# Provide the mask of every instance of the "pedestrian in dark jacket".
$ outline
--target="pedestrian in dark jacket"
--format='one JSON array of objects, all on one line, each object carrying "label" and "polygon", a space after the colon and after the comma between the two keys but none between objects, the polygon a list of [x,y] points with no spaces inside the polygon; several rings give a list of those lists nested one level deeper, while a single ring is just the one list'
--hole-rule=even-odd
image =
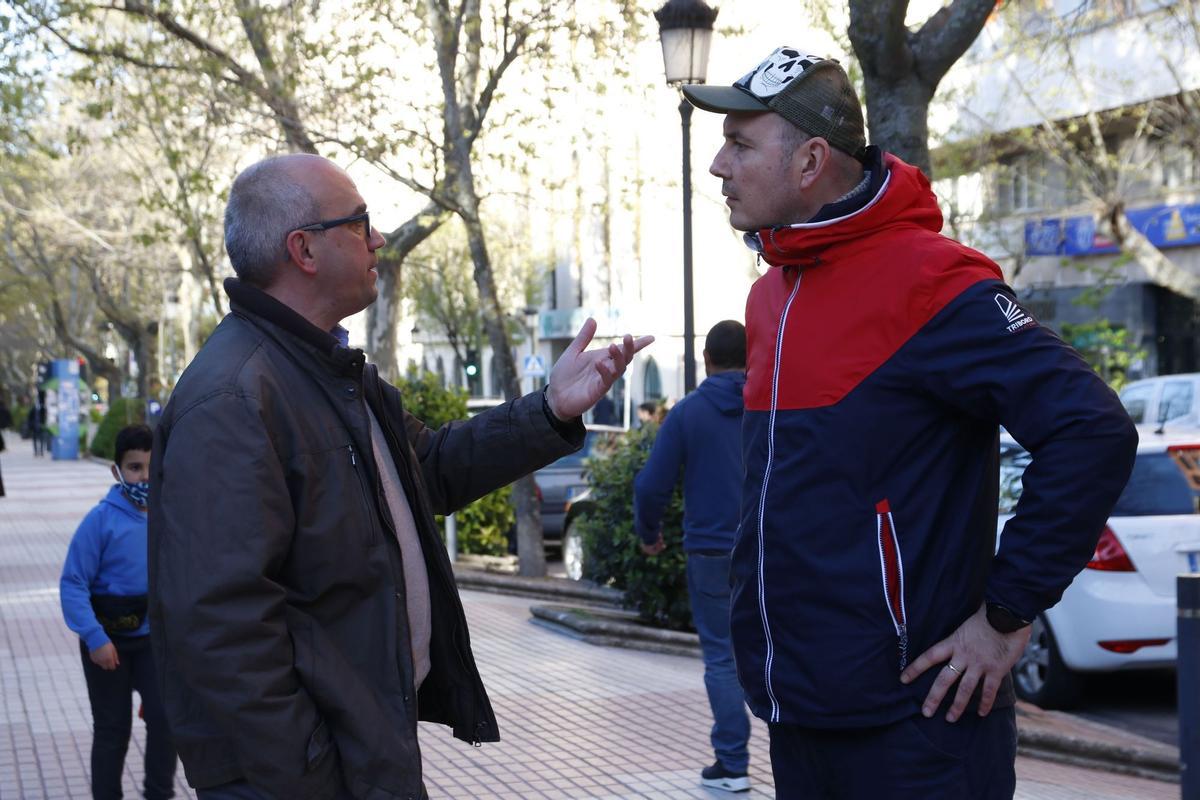
[{"label": "pedestrian in dark jacket", "polygon": [[[725,142],[709,170],[722,181],[732,224],[771,267],[753,286],[746,309],[748,348],[741,527],[733,555],[732,631],[739,674],[753,712],[768,722],[778,798],[806,798],[1005,798],[1013,796],[1016,736],[1010,670],[1029,640],[1029,622],[1058,599],[1089,558],[1132,467],[1137,434],[1117,398],[1077,354],[1027,313],[988,258],[940,234],[942,217],[924,174],[865,143],[861,106],[839,64],[784,46],[732,86],[685,86],[687,99],[702,109],[724,113]],[[996,547],[999,425],[1033,454],[1021,500]]]},{"label": "pedestrian in dark jacket", "polygon": [[714,720],[710,738],[716,761],[701,771],[701,785],[731,791],[746,791],[750,788],[748,743],[750,725],[742,689],[737,678],[730,634],[730,557],[739,519],[742,473],[741,438],[746,348],[745,326],[735,320],[727,320],[716,324],[707,335],[703,354],[707,379],[671,409],[656,436],[649,458],[635,480],[635,523],[646,555],[656,555],[663,550],[662,517],[682,473],[684,510],[683,548],[687,555],[686,577],[694,625],[699,636],[705,667],[704,680]]},{"label": "pedestrian in dark jacket", "polygon": [[498,727],[472,656],[465,619],[448,559],[432,520],[580,447],[585,433],[579,417],[603,396],[650,337],[585,352],[596,325],[590,319],[550,372],[548,388],[434,432],[404,411],[401,395],[347,341],[339,321],[367,307],[377,296],[376,252],[386,241],[371,225],[365,202],[345,171],[317,156],[289,155],[258,162],[234,181],[225,215],[226,249],[239,279],[225,282],[232,309],[179,380],[156,430],[150,516],[150,612],[155,649],[162,662],[167,710],[187,777],[201,798],[424,798],[417,719],[447,724],[458,738],[475,744],[498,740]]},{"label": "pedestrian in dark jacket", "polygon": [[[13,419],[10,411],[7,405],[1,397],[0,399],[0,453],[4,452],[6,448],[6,444],[4,440],[3,432],[12,425]],[[0,474],[0,498],[5,496],[2,474]]]},{"label": "pedestrian in dark jacket", "polygon": [[66,625],[79,637],[82,662],[93,719],[93,739],[90,760],[92,793],[94,800],[119,800],[122,796],[122,775],[132,727],[132,692],[140,694],[146,727],[144,795],[149,800],[162,800],[173,796],[176,757],[160,695],[147,618],[147,498],[153,433],[144,425],[132,425],[117,432],[112,472],[117,483],[79,525],[69,546],[60,581],[60,597]]}]

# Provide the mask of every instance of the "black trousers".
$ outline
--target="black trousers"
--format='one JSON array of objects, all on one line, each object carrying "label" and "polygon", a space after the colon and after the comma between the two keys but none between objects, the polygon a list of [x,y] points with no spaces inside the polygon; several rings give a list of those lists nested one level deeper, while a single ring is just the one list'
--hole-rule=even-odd
[{"label": "black trousers", "polygon": [[114,671],[103,670],[91,661],[85,644],[80,642],[83,666],[93,718],[93,740],[91,754],[92,792],[94,800],[119,800],[123,797],[121,780],[132,727],[132,694],[135,689],[141,698],[147,730],[145,757],[144,797],[148,800],[165,800],[172,797],[177,758],[160,696],[149,636],[128,639],[114,639],[120,663]]},{"label": "black trousers", "polygon": [[1014,796],[1017,735],[1014,707],[993,710],[985,719],[968,712],[956,723],[946,723],[943,709],[930,720],[918,714],[887,726],[844,730],[812,729],[783,724],[770,724],[770,748],[777,800],[1008,800]]}]

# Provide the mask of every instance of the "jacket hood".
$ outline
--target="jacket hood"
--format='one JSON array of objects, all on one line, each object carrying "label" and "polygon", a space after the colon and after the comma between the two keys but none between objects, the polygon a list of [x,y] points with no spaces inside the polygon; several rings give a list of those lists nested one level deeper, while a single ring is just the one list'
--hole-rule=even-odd
[{"label": "jacket hood", "polygon": [[696,388],[697,395],[704,398],[714,406],[722,414],[728,416],[740,416],[744,410],[743,391],[746,380],[745,372],[740,370],[720,373],[708,377]]},{"label": "jacket hood", "polygon": [[138,509],[126,496],[119,483],[112,485],[107,494],[100,502],[119,510],[123,513],[138,520],[144,520],[145,516]]},{"label": "jacket hood", "polygon": [[862,208],[846,215],[820,221],[766,229],[746,236],[748,245],[759,252],[770,266],[814,266],[820,263],[822,253],[829,249],[885,228],[907,226],[921,228],[936,233],[942,230],[943,218],[928,180],[921,171],[890,154],[884,154],[883,161],[888,173],[877,193]]}]

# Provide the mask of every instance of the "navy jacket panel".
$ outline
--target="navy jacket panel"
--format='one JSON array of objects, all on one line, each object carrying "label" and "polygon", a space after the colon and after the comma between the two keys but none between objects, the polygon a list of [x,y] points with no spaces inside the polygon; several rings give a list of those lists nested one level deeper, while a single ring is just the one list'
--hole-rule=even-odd
[{"label": "navy jacket panel", "polygon": [[[754,712],[765,719],[817,727],[854,727],[885,724],[917,713],[937,670],[906,687],[898,677],[908,662],[958,627],[988,597],[1030,616],[1053,604],[1086,561],[1132,464],[1136,434],[1115,396],[1077,354],[1026,314],[1000,280],[972,283],[838,401],[824,406],[746,411],[744,440],[747,475],[742,504],[742,531],[734,551],[733,630],[739,673]],[[1042,464],[1026,473],[1026,492],[995,559],[998,480],[998,425],[1002,421]],[[1089,465],[1109,464],[1102,478]],[[1013,702],[1008,686],[999,705]]]}]

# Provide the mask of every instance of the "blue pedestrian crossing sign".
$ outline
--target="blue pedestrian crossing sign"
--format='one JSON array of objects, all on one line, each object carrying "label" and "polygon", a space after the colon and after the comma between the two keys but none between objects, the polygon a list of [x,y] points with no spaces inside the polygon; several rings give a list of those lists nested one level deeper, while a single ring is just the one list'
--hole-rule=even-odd
[{"label": "blue pedestrian crossing sign", "polygon": [[544,359],[539,355],[531,355],[525,356],[523,364],[523,373],[525,377],[532,377],[537,378],[546,376],[546,368]]}]

